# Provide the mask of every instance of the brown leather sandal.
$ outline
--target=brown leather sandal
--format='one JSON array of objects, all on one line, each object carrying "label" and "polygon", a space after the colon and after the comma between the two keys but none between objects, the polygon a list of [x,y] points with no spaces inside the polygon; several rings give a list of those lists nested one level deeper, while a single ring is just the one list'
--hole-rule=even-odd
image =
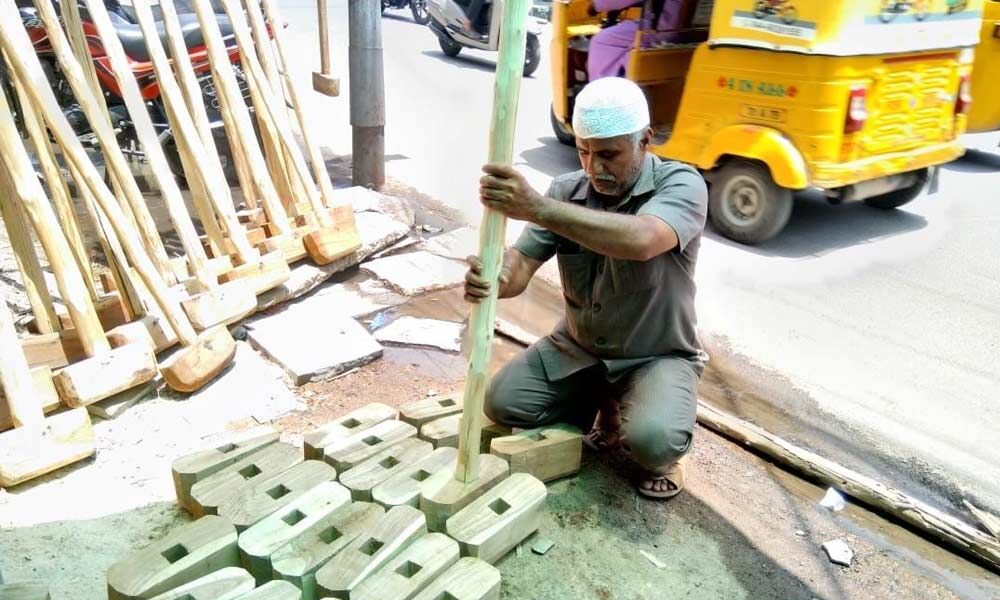
[{"label": "brown leather sandal", "polygon": [[[639,494],[652,499],[664,500],[672,498],[678,494],[683,490],[685,481],[685,469],[682,461],[678,461],[669,467],[666,473],[662,474],[650,474],[639,482],[636,488]],[[647,482],[659,482],[666,481],[671,486],[666,490],[662,491],[644,488],[643,484]]]}]

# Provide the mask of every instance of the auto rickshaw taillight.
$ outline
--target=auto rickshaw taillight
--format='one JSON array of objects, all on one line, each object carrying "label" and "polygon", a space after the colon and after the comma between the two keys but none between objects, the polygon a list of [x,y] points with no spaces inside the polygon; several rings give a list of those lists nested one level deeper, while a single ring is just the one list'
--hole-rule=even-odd
[{"label": "auto rickshaw taillight", "polygon": [[960,77],[958,92],[956,98],[954,111],[956,115],[963,114],[967,114],[970,108],[972,102],[971,89],[971,75],[965,74]]},{"label": "auto rickshaw taillight", "polygon": [[844,129],[845,134],[855,133],[862,130],[868,117],[866,101],[867,97],[867,88],[861,87],[856,87],[851,89],[849,94],[847,112],[845,120]]}]

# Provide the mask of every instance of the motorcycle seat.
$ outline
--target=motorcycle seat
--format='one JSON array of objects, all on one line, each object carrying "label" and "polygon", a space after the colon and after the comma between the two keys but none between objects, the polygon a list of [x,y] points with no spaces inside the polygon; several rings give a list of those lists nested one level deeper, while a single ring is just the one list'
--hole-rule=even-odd
[{"label": "motorcycle seat", "polygon": [[[148,62],[150,58],[141,29],[137,24],[133,24],[121,19],[114,22],[115,29],[127,55],[133,60],[143,62]],[[204,39],[200,25],[196,15],[190,13],[178,14],[181,29],[186,47],[190,49],[204,46]],[[227,15],[216,14],[216,18],[224,40],[227,45],[232,45],[233,29]],[[164,25],[161,21],[157,21],[156,25],[162,45],[169,56],[170,52]]]}]

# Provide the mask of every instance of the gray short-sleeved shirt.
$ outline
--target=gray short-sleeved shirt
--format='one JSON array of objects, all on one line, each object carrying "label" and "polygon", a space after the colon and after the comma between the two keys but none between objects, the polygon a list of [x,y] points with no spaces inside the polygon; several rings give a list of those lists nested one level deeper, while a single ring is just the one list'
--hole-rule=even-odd
[{"label": "gray short-sleeved shirt", "polygon": [[604,362],[611,380],[633,368],[660,356],[675,356],[689,359],[701,367],[707,358],[700,345],[696,331],[694,271],[707,212],[707,193],[704,180],[693,168],[677,162],[665,162],[652,155],[648,155],[638,180],[629,193],[616,206],[605,206],[598,201],[583,170],[555,178],[546,195],[550,198],[622,214],[655,216],[673,228],[679,240],[678,247],[644,262],[615,259],[595,253],[572,241],[533,224],[526,227],[514,247],[524,255],[542,261],[557,257],[566,308],[565,316],[552,333],[537,344],[549,380],[562,379],[584,368]]}]

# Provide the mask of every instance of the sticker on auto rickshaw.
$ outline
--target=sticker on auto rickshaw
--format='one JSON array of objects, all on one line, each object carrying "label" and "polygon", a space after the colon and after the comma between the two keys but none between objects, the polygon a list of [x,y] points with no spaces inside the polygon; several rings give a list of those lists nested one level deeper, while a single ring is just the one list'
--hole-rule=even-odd
[{"label": "sticker on auto rickshaw", "polygon": [[845,56],[919,51],[972,45],[977,44],[984,0],[799,0],[718,0],[714,7],[709,43],[761,47],[788,51]]}]

